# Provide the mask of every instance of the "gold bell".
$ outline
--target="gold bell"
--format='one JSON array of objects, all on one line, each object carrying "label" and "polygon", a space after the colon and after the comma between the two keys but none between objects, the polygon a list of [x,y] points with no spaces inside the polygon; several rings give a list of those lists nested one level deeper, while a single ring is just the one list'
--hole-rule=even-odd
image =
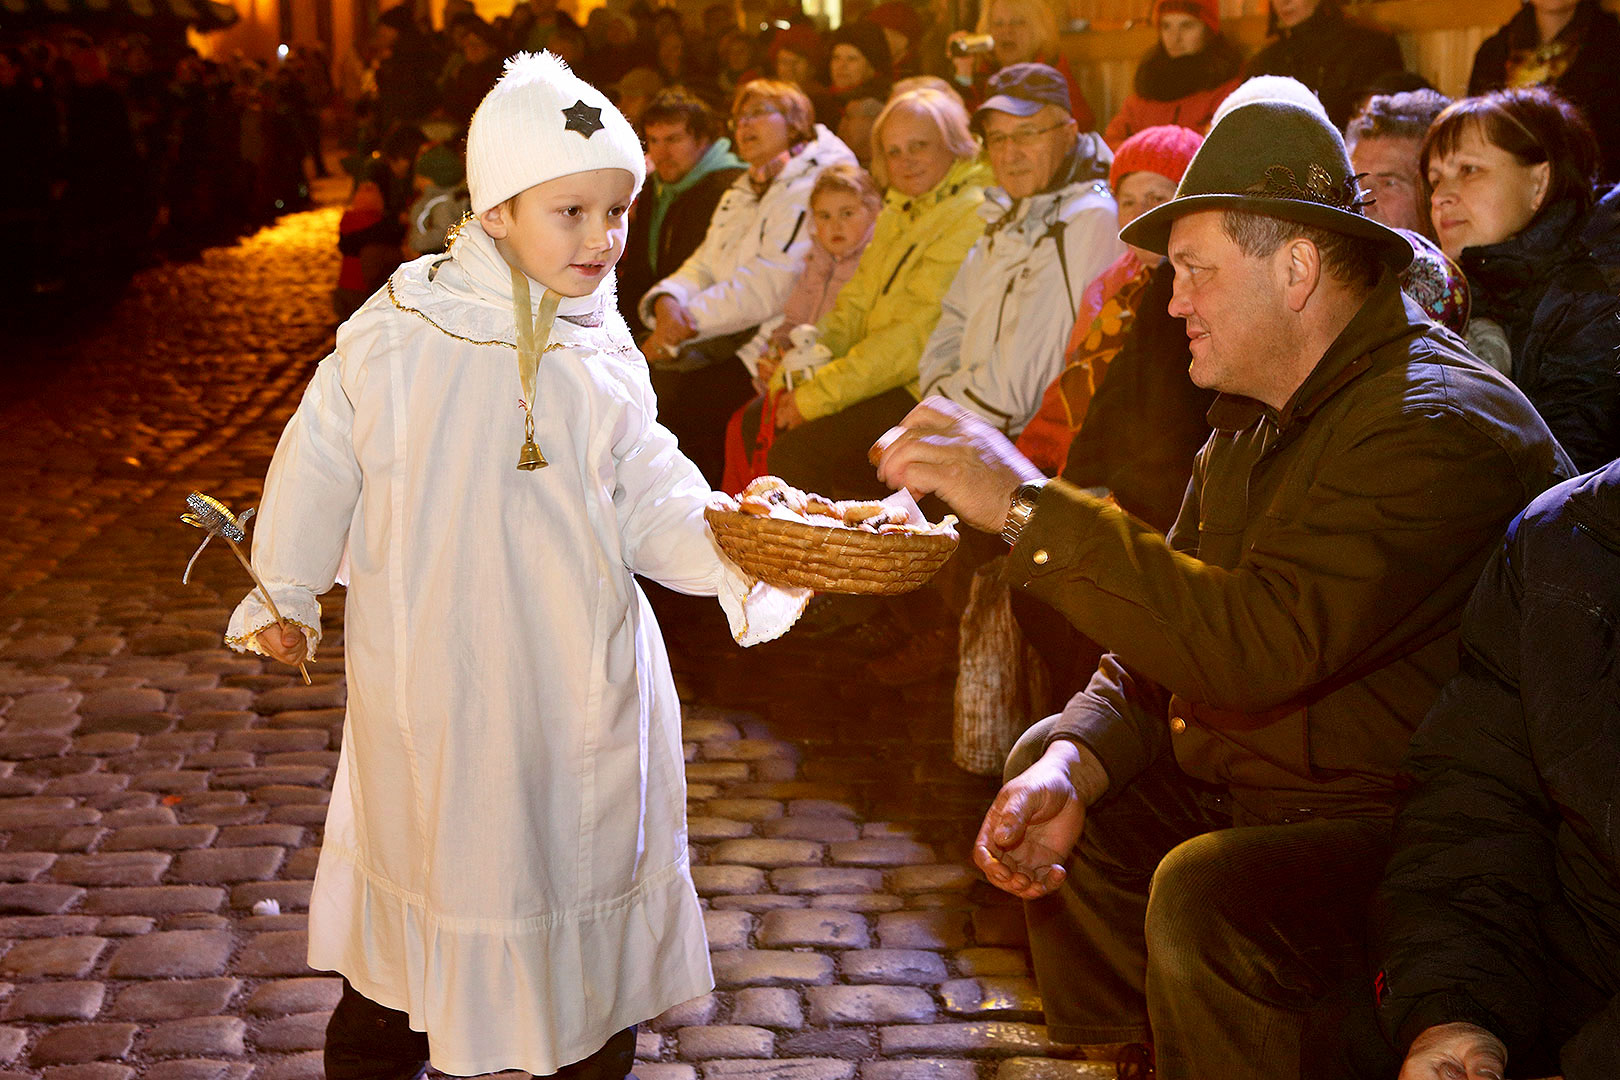
[{"label": "gold bell", "polygon": [[516,468],[530,472],[548,465],[539,448],[531,437],[525,440],[520,453],[520,458]]}]

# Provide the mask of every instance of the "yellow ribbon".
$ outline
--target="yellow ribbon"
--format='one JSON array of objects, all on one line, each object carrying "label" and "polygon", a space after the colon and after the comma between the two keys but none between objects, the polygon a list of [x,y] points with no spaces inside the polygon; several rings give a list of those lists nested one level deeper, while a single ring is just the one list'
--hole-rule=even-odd
[{"label": "yellow ribbon", "polygon": [[516,268],[511,268],[517,349],[522,393],[522,404],[525,411],[525,442],[520,455],[519,468],[527,470],[543,467],[546,463],[533,441],[534,427],[533,411],[537,389],[538,364],[549,340],[561,296],[547,287],[544,291],[536,312],[531,316],[531,293],[528,277]]}]

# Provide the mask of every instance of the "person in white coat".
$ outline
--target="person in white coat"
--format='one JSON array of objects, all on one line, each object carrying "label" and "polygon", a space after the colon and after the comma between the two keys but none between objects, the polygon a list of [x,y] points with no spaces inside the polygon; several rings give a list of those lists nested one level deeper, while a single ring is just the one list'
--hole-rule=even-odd
[{"label": "person in white coat", "polygon": [[[638,302],[638,313],[653,332],[641,346],[654,371],[653,380],[664,422],[677,434],[682,447],[714,485],[723,473],[725,425],[733,412],[757,393],[753,382],[765,337],[779,325],[787,299],[811,249],[810,193],[822,169],[838,163],[855,164],[854,154],[828,128],[816,123],[810,99],[795,85],[760,79],[745,84],[736,95],[732,117],[735,151],[749,166],[720,199],[702,243],[675,273],[654,284]],[[756,338],[758,347],[738,352]]]},{"label": "person in white coat", "polygon": [[474,213],[444,254],[407,263],[343,326],[283,435],[268,473],[253,564],[296,631],[280,631],[255,593],[232,613],[229,644],[295,662],[321,640],[319,597],[347,567],[344,646],[349,708],[309,913],[309,965],[343,975],[344,993],[327,1029],[327,1078],[417,1078],[428,1063],[457,1076],[500,1071],[617,1080],[632,1066],[635,1025],[713,987],[700,906],[689,875],[679,706],[661,637],[634,573],[693,594],[719,594],[741,643],[768,639],[792,622],[805,599],[749,585],[717,550],[701,515],[710,491],[657,419],[647,373],[614,302],[612,268],[623,248],[627,211],[645,175],[640,140],[607,98],[546,53],[515,57],[471,120],[467,174]]},{"label": "person in white coat", "polygon": [[986,231],[967,255],[945,296],[941,315],[918,362],[923,395],[942,395],[975,412],[1007,434],[1015,436],[1038,410],[1044,390],[1062,369],[1064,352],[1085,288],[1124,251],[1117,235],[1117,207],[1106,183],[1112,156],[1099,134],[1079,131],[1068,109],[1068,84],[1061,74],[1045,64],[1029,63],[1006,66],[991,78],[989,97],[973,116],[998,185],[988,190],[980,211],[987,221]]}]

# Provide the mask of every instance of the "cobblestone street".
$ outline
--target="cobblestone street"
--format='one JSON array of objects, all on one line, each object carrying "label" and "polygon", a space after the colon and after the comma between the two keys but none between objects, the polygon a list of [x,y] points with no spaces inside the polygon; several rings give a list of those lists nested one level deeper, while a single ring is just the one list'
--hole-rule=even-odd
[{"label": "cobblestone street", "polygon": [[[108,318],[25,348],[24,362],[55,365],[27,397],[0,410],[5,495],[0,506],[0,1080],[287,1080],[322,1076],[320,1044],[339,981],[305,966],[305,917],[344,714],[340,593],[325,599],[326,637],[307,688],[289,668],[225,650],[220,637],[248,579],[227,550],[210,545],[186,586],[180,575],[201,534],[178,523],[186,492],[201,488],[239,509],[254,505],[274,444],[335,328],[328,297],[337,273],[335,208],[299,214],[197,262],[142,271]],[[960,771],[950,761],[951,684],[943,679],[897,691],[869,684],[849,654],[796,636],[745,653],[730,643],[716,605],[656,596],[684,704],[694,879],[703,898],[718,990],[641,1028],[639,1080],[1076,1080],[1115,1072],[1045,1038],[1018,906],[983,883],[966,853],[995,783]]]}]

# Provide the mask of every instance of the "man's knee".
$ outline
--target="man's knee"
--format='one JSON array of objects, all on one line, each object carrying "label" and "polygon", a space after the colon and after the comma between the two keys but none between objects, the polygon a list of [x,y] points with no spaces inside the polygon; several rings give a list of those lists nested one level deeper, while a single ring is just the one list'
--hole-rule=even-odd
[{"label": "man's knee", "polygon": [[1192,986],[1218,971],[1230,976],[1234,967],[1252,971],[1252,948],[1246,948],[1240,926],[1244,909],[1254,904],[1253,882],[1234,872],[1231,856],[1232,830],[1219,830],[1196,836],[1174,847],[1161,861],[1153,876],[1146,915],[1150,984]]}]

